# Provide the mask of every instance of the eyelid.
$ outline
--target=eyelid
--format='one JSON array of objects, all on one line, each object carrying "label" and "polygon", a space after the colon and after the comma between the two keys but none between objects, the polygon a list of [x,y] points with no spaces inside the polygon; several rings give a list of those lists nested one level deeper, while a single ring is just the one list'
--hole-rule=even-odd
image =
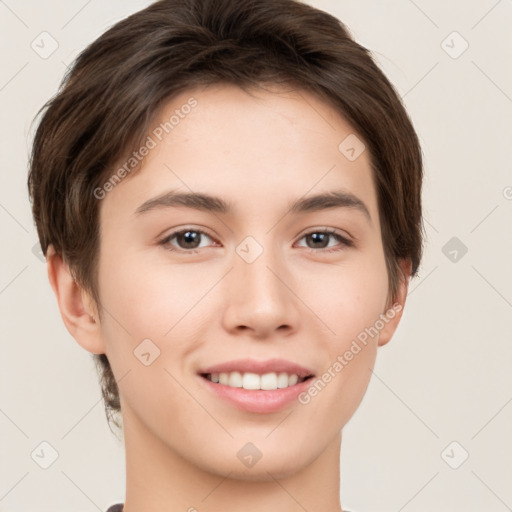
[{"label": "eyelid", "polygon": [[316,226],[318,227],[309,228],[298,236],[297,238],[300,239],[307,235],[314,233],[327,233],[337,235],[345,239],[349,242],[357,240],[347,232],[347,231],[329,227],[323,226]]}]

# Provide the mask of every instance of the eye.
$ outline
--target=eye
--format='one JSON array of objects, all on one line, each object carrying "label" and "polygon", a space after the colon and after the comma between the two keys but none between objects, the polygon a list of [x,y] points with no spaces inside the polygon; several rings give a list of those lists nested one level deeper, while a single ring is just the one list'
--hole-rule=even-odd
[{"label": "eye", "polygon": [[[158,243],[167,249],[173,251],[179,251],[195,253],[196,249],[203,248],[200,244],[200,239],[205,236],[211,240],[213,239],[204,231],[199,229],[191,229],[187,228],[171,233]],[[174,238],[178,244],[178,248],[175,248],[171,242]]]},{"label": "eye", "polygon": [[[333,252],[341,250],[347,247],[351,247],[355,244],[350,240],[335,232],[335,230],[319,230],[311,231],[302,236],[301,240],[304,239],[311,241],[312,245],[306,248],[315,252]],[[330,240],[335,239],[340,242],[331,249],[327,249]]]}]

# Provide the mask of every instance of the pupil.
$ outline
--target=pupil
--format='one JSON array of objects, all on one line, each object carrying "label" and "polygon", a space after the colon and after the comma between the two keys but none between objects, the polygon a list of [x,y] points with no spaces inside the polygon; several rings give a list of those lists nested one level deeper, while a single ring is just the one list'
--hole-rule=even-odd
[{"label": "pupil", "polygon": [[[198,246],[199,234],[199,233],[192,231],[187,231],[183,233],[182,232],[181,238],[185,239],[185,243],[189,245],[191,241],[192,243],[194,248]],[[193,244],[194,240],[197,243]]]},{"label": "pupil", "polygon": [[[324,247],[328,244],[324,243],[326,242],[328,238],[328,234],[324,233],[314,233],[310,235],[312,238],[314,242],[316,242],[320,241],[320,243],[321,247]],[[316,244],[317,246],[320,244]],[[321,243],[324,242],[323,244]]]}]

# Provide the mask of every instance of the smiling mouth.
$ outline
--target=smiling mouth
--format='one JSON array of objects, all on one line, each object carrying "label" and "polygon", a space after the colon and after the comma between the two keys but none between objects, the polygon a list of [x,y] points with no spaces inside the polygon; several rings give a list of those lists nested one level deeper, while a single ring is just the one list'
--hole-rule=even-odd
[{"label": "smiling mouth", "polygon": [[295,374],[290,374],[283,372],[278,373],[270,372],[262,375],[249,372],[235,372],[205,373],[199,373],[201,377],[215,384],[233,388],[242,388],[248,390],[257,390],[268,391],[288,388],[296,385],[313,378],[313,374],[305,377],[299,377]]}]

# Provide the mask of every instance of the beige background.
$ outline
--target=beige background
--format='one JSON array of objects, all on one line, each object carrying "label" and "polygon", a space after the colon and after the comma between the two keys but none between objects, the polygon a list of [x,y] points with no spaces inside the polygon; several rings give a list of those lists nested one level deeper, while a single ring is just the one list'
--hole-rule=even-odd
[{"label": "beige background", "polygon": [[[419,277],[413,281],[402,323],[390,344],[379,350],[376,367],[364,401],[344,431],[342,450],[342,505],[354,512],[430,511],[499,512],[512,509],[512,339],[512,171],[512,77],[512,1],[310,0],[310,4],[331,12],[347,24],[357,41],[370,48],[405,102],[422,141],[426,167],[424,194],[427,246]],[[27,162],[31,134],[30,123],[39,107],[54,94],[66,69],[78,52],[115,22],[151,2],[116,0],[28,1],[0,0],[0,37],[1,185],[0,189],[1,257],[0,284],[1,329],[0,380],[0,511],[104,511],[112,503],[124,500],[124,448],[108,429],[91,356],[77,345],[62,323],[43,263],[32,250],[37,241],[26,190]],[[44,30],[59,43],[55,52],[44,60],[30,46]],[[58,452],[58,459],[45,470],[30,457],[46,441]]]}]

